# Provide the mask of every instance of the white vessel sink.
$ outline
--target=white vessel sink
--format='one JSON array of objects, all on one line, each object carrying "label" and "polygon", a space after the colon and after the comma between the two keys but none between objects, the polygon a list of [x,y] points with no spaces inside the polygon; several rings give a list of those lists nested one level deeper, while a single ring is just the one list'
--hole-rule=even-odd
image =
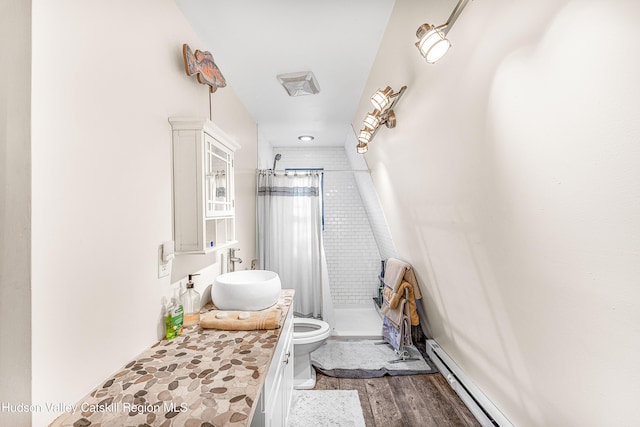
[{"label": "white vessel sink", "polygon": [[231,272],[217,276],[211,290],[211,297],[214,304],[219,310],[232,310],[255,311],[264,309],[271,306],[277,302],[281,291],[281,282],[277,273],[265,270],[247,270],[243,271]]}]

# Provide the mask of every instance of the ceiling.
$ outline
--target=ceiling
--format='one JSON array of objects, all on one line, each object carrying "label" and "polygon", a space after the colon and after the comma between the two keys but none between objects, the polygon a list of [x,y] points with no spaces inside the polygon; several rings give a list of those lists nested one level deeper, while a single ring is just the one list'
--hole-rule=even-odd
[{"label": "ceiling", "polygon": [[[178,5],[203,42],[205,46],[191,46],[193,50],[210,51],[227,81],[257,123],[260,141],[267,141],[273,146],[343,146],[349,133],[353,133],[351,125],[395,0],[326,0],[322,1],[300,0],[177,0]],[[276,75],[311,70],[315,75],[320,87],[319,94],[290,97],[277,80]],[[301,135],[314,135],[314,141],[302,143],[296,138]]]}]

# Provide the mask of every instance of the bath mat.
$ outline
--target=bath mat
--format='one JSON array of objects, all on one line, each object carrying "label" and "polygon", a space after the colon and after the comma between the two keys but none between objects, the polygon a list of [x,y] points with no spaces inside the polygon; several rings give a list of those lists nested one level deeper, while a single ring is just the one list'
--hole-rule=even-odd
[{"label": "bath mat", "polygon": [[357,390],[294,390],[291,410],[287,427],[366,427]]},{"label": "bath mat", "polygon": [[408,360],[395,363],[389,363],[399,358],[391,346],[387,344],[375,344],[381,341],[369,340],[328,340],[323,346],[311,353],[311,362],[314,367],[324,374],[332,377],[355,378],[372,378],[387,375],[395,376],[400,375],[428,374],[438,372],[436,368],[429,365],[419,351],[414,346],[406,346],[405,350],[409,352],[410,357],[419,359],[417,360]]}]

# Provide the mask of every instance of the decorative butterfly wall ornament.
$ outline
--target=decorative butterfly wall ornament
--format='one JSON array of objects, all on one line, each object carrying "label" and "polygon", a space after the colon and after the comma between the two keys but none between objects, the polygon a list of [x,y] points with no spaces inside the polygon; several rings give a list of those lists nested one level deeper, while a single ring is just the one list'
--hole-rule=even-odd
[{"label": "decorative butterfly wall ornament", "polygon": [[210,93],[214,93],[218,88],[226,86],[226,80],[217,66],[211,53],[207,51],[203,52],[198,50],[194,53],[187,44],[183,44],[183,56],[186,74],[190,76],[195,74],[197,79],[200,84],[209,85]]}]

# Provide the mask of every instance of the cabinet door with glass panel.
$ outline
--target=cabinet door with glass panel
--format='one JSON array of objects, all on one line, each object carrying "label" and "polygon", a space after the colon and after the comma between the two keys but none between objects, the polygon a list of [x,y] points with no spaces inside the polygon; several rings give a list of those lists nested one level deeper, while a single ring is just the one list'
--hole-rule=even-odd
[{"label": "cabinet door with glass panel", "polygon": [[205,184],[206,188],[205,201],[205,216],[209,218],[231,215],[234,213],[233,164],[233,153],[229,148],[222,144],[206,132],[204,136],[205,176]]},{"label": "cabinet door with glass panel", "polygon": [[169,118],[172,127],[173,151],[174,240],[176,253],[181,254],[207,253],[226,248],[237,243],[235,238],[234,153],[240,147],[233,139],[212,122],[205,120],[178,118]]}]

